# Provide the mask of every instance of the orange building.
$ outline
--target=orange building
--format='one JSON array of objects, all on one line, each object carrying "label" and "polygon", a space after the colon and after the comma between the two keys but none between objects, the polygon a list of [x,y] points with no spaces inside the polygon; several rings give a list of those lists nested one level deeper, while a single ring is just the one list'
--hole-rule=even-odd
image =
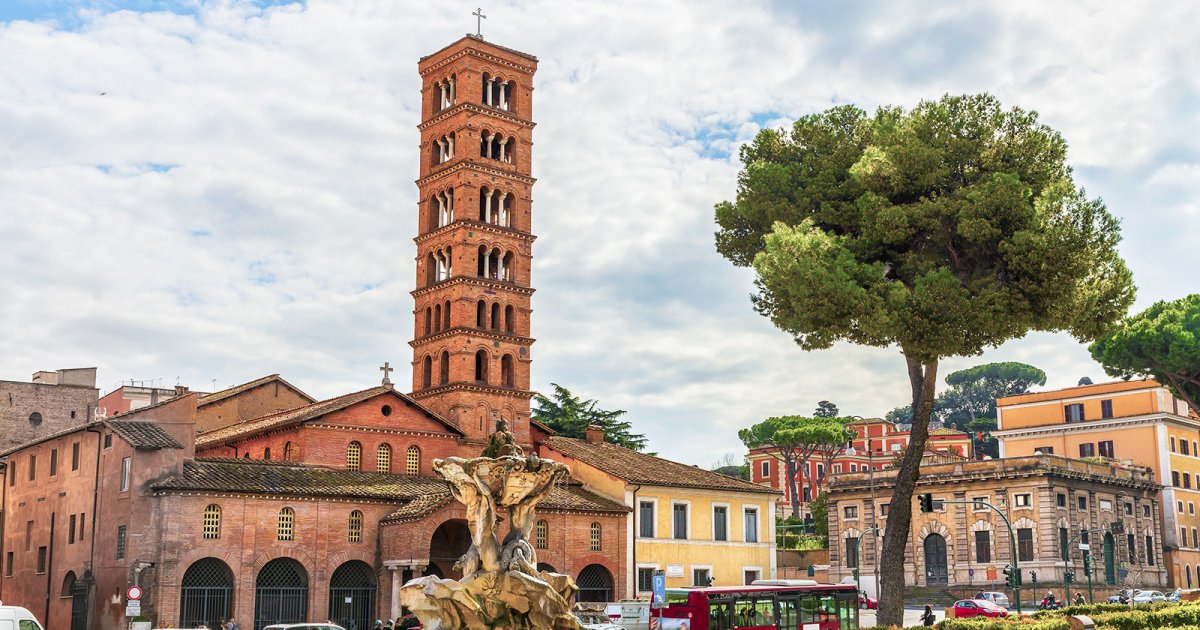
[{"label": "orange building", "polygon": [[[829,472],[833,476],[843,473],[853,473],[890,468],[897,454],[907,447],[911,437],[909,431],[899,430],[895,424],[881,418],[859,418],[846,424],[855,434],[847,449],[832,459]],[[784,496],[776,505],[780,514],[790,513],[792,499],[786,476],[786,467],[777,450],[772,448],[751,449],[747,457],[750,465],[752,481],[764,484],[783,492]],[[972,441],[967,433],[951,429],[937,428],[930,430],[926,448],[933,455],[944,453],[973,459]],[[796,487],[801,499],[801,516],[807,514],[807,504],[820,492],[813,492],[813,488],[827,487],[830,481],[826,474],[825,463],[818,455],[807,461],[807,478],[801,468],[797,472]]]},{"label": "orange building", "polygon": [[1200,499],[1200,417],[1155,380],[1111,382],[1000,398],[997,402],[997,430],[992,434],[998,438],[1000,457],[1020,457],[1040,453],[1060,454],[1068,457],[1114,460],[1151,469],[1157,482],[1163,486],[1159,502],[1165,555],[1171,585],[1193,589],[1200,578],[1200,520],[1195,511]]}]

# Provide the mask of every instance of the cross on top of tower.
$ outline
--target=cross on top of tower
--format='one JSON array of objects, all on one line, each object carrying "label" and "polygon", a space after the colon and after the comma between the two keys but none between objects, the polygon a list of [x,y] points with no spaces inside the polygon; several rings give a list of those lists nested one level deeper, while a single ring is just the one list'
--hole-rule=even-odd
[{"label": "cross on top of tower", "polygon": [[487,15],[484,15],[481,8],[477,8],[476,12],[471,13],[473,16],[477,17],[477,37],[481,37],[481,20],[486,19]]},{"label": "cross on top of tower", "polygon": [[378,369],[385,374],[382,380],[382,384],[387,386],[393,385],[389,377],[391,372],[395,370],[391,368],[389,362],[385,361],[384,365]]}]

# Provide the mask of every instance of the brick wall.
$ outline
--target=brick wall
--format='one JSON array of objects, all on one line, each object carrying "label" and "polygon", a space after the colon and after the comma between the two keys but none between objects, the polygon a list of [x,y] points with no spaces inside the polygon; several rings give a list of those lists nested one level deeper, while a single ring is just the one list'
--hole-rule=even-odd
[{"label": "brick wall", "polygon": [[[32,383],[9,381],[0,381],[0,450],[6,450],[27,442],[84,424],[90,420],[98,400],[98,390],[93,387]],[[29,418],[34,412],[41,415],[40,424],[36,424]]]}]

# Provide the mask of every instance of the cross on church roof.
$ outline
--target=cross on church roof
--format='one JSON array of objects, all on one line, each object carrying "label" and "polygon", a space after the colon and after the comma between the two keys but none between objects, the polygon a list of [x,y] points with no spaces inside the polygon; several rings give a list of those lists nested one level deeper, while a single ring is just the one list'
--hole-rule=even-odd
[{"label": "cross on church roof", "polygon": [[477,11],[472,13],[473,16],[477,17],[477,37],[481,37],[481,20],[486,18],[487,16],[483,14],[481,8],[477,8]]},{"label": "cross on church roof", "polygon": [[390,372],[394,371],[394,369],[390,367],[390,362],[385,361],[384,365],[378,369],[385,374],[382,380],[382,385],[391,385],[392,383],[389,378]]}]

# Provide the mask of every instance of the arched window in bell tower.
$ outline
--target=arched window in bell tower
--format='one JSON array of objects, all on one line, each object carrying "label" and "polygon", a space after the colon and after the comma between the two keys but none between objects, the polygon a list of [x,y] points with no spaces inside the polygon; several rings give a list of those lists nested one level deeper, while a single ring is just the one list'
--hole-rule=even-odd
[{"label": "arched window in bell tower", "polygon": [[450,359],[448,351],[442,351],[439,364],[439,385],[446,385],[449,381]]},{"label": "arched window in bell tower", "polygon": [[513,387],[515,378],[514,373],[514,361],[512,355],[506,354],[502,357],[501,364],[501,382],[504,387]]},{"label": "arched window in bell tower", "polygon": [[434,165],[440,165],[448,162],[455,156],[455,132],[433,139],[431,143],[431,157]]},{"label": "arched window in bell tower", "polygon": [[433,87],[435,107],[433,111],[437,112],[450,108],[456,103],[456,75],[452,74],[435,83]]},{"label": "arched window in bell tower", "polygon": [[488,380],[488,356],[486,350],[481,349],[477,351],[475,358],[475,380],[481,384],[487,384]]},{"label": "arched window in bell tower", "polygon": [[442,327],[442,306],[440,303],[434,306],[434,332],[436,333],[441,331]]},{"label": "arched window in bell tower", "polygon": [[428,388],[431,386],[432,374],[432,358],[428,355],[426,355],[423,360],[422,365],[422,388]]},{"label": "arched window in bell tower", "polygon": [[433,252],[427,253],[426,262],[426,270],[427,284],[432,284],[437,282],[437,262]]},{"label": "arched window in bell tower", "polygon": [[511,305],[505,306],[505,317],[504,328],[505,332],[512,334],[515,329],[515,308]]},{"label": "arched window in bell tower", "polygon": [[491,307],[491,330],[499,330],[501,326],[501,305],[498,303],[493,303]]},{"label": "arched window in bell tower", "polygon": [[447,330],[451,328],[451,303],[448,299],[445,303],[443,313],[443,330]]},{"label": "arched window in bell tower", "polygon": [[512,252],[507,252],[502,259],[501,267],[502,275],[501,279],[507,281],[513,281],[514,279],[513,266],[515,257]]},{"label": "arched window in bell tower", "polygon": [[477,304],[477,327],[481,329],[486,329],[487,325],[487,303],[483,300],[479,300]]},{"label": "arched window in bell tower", "polygon": [[424,327],[424,335],[429,336],[432,332],[432,308],[428,306],[425,310]]}]

